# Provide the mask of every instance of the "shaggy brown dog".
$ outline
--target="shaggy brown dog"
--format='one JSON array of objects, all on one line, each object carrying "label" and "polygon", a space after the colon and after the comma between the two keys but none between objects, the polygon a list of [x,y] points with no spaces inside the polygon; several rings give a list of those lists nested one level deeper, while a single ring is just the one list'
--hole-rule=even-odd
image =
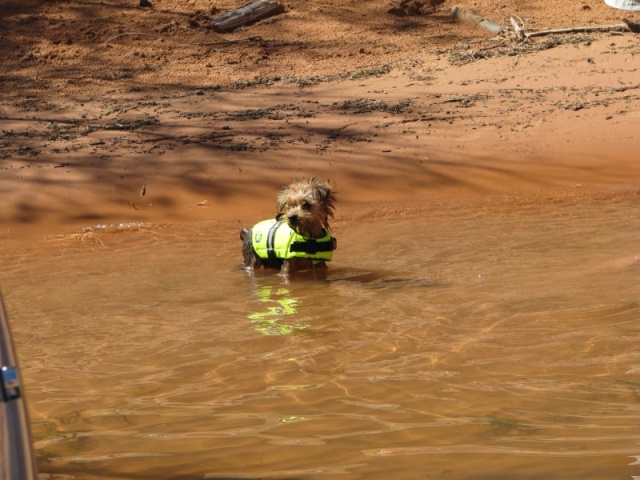
[{"label": "shaggy brown dog", "polygon": [[282,274],[286,276],[302,270],[326,271],[326,262],[332,260],[332,253],[337,245],[336,239],[331,236],[329,217],[333,218],[336,199],[331,181],[323,182],[313,177],[309,179],[296,179],[277,194],[276,201],[279,212],[275,219],[260,222],[251,229],[244,227],[239,235],[243,243],[244,268],[251,269],[262,267],[280,269]]}]

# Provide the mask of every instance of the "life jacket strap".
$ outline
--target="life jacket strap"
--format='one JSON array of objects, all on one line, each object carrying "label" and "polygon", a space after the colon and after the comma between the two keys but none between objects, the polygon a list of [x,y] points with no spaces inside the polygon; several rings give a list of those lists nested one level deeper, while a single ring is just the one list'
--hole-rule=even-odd
[{"label": "life jacket strap", "polygon": [[279,220],[271,226],[268,232],[267,239],[267,253],[268,259],[272,262],[276,263],[281,262],[277,255],[275,248],[274,242],[276,233],[278,229],[284,221],[283,220]]},{"label": "life jacket strap", "polygon": [[315,254],[321,252],[329,252],[335,250],[337,246],[337,242],[335,238],[331,238],[330,240],[319,242],[315,239],[307,239],[304,241],[294,241],[290,246],[289,251],[310,254]]}]

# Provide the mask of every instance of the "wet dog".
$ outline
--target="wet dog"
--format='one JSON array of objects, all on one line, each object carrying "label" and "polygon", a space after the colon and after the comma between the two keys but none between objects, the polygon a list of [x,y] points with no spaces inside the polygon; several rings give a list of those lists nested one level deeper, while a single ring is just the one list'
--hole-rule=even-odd
[{"label": "wet dog", "polygon": [[337,245],[337,240],[330,234],[329,217],[333,218],[336,200],[333,185],[330,181],[322,182],[313,176],[309,179],[296,179],[277,194],[276,200],[278,215],[273,219],[260,222],[250,229],[245,227],[241,230],[240,237],[243,242],[243,266],[248,269],[263,268],[279,269],[283,275],[288,276],[296,272],[305,270],[326,271],[328,261],[332,260],[332,254]]}]

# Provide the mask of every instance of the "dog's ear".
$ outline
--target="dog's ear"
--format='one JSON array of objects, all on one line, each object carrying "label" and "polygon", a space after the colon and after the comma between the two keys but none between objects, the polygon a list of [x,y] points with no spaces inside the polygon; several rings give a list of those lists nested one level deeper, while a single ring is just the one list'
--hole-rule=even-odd
[{"label": "dog's ear", "polygon": [[316,198],[320,204],[324,205],[326,213],[331,217],[334,218],[333,210],[335,209],[336,195],[335,196],[334,186],[330,180],[326,182],[318,182],[316,186]]}]

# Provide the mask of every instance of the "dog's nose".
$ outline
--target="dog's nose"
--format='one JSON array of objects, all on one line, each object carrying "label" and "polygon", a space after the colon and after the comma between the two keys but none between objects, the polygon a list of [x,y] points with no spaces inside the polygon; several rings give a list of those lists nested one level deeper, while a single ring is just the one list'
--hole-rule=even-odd
[{"label": "dog's nose", "polygon": [[293,225],[297,225],[299,220],[297,215],[293,214],[295,215],[292,215],[288,216],[288,219],[289,223]]}]

